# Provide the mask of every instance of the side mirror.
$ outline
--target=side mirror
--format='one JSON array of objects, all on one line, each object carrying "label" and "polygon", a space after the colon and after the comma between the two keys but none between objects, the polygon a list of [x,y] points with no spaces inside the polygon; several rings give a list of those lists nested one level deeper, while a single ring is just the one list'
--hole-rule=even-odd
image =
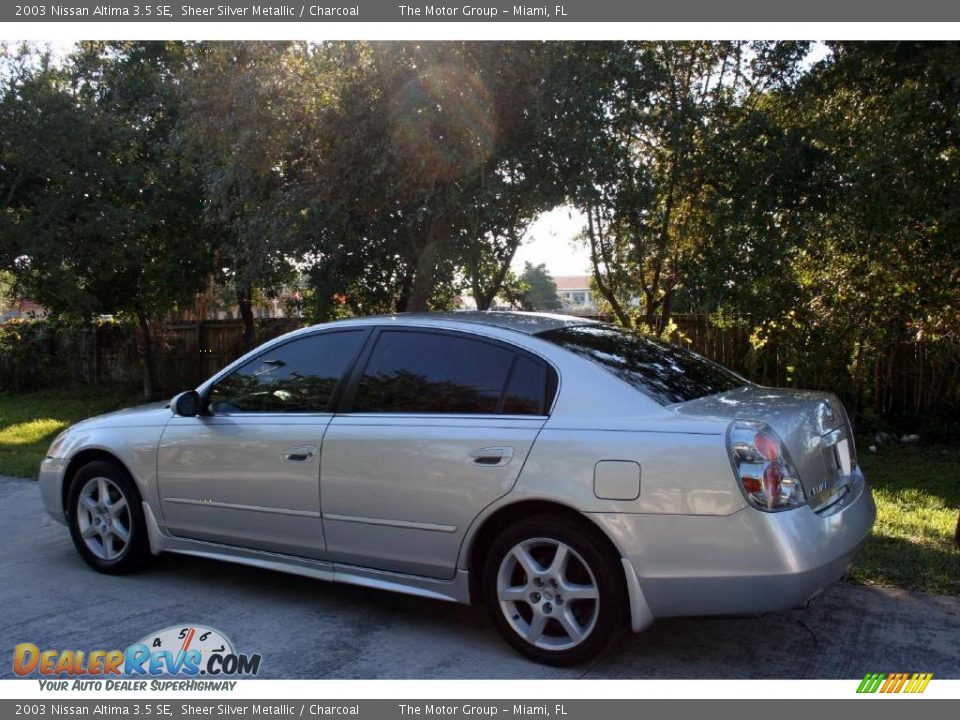
[{"label": "side mirror", "polygon": [[170,407],[177,416],[188,417],[192,417],[196,416],[200,413],[202,402],[199,393],[195,390],[189,390],[179,394],[172,399]]}]

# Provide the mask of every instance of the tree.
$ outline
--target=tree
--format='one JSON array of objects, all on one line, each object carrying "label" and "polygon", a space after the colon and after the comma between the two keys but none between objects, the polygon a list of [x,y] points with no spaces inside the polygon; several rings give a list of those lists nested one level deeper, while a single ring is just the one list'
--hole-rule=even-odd
[{"label": "tree", "polygon": [[824,387],[845,394],[853,414],[872,404],[876,416],[892,417],[899,399],[892,393],[896,355],[902,342],[924,340],[925,368],[909,401],[915,408],[960,402],[960,396],[949,390],[958,360],[955,341],[960,329],[955,299],[960,282],[960,247],[957,243],[958,133],[960,126],[960,88],[956,82],[960,51],[955,43],[831,43],[831,54],[795,81],[779,83],[762,94],[737,97],[704,164],[707,184],[719,191],[704,236],[707,240],[685,272],[687,299],[709,310],[719,308],[750,332],[757,360],[766,347],[788,382],[804,387]]},{"label": "tree", "polygon": [[[815,68],[791,96],[788,119],[824,151],[826,159],[815,167],[824,199],[797,216],[799,241],[791,263],[798,323],[794,332],[841,377],[850,377],[852,395],[868,393],[878,413],[892,412],[893,355],[902,340],[928,340],[931,360],[960,333],[960,313],[955,302],[960,284],[960,213],[957,202],[960,174],[960,49],[956,43],[877,43],[831,43],[832,57]],[[924,394],[916,400],[924,404],[943,397],[957,358],[945,351],[942,366],[918,387]]]},{"label": "tree", "polygon": [[523,301],[524,310],[543,311],[549,311],[562,309],[563,305],[557,293],[557,286],[544,263],[534,266],[526,261],[524,271],[520,279],[527,287]]},{"label": "tree", "polygon": [[314,49],[313,62],[337,68],[334,96],[317,128],[309,177],[298,190],[305,212],[302,231],[313,239],[311,278],[316,309],[322,314],[332,310],[331,296],[362,309],[418,310],[446,305],[459,286],[457,275],[462,270],[481,303],[488,304],[499,290],[526,225],[538,213],[562,200],[562,191],[552,175],[541,170],[549,160],[544,150],[543,71],[549,62],[549,51],[539,43],[455,43],[330,43]]},{"label": "tree", "polygon": [[296,178],[302,155],[310,149],[302,143],[315,118],[310,109],[323,102],[323,93],[310,69],[304,44],[231,42],[227,43],[204,43],[190,47],[191,63],[183,74],[179,95],[184,108],[178,133],[198,168],[204,191],[204,216],[216,237],[217,281],[232,290],[244,325],[244,345],[249,349],[256,344],[252,302],[257,291],[275,292],[295,277],[294,258],[302,249],[297,243],[296,220],[288,214],[283,192]]},{"label": "tree", "polygon": [[0,265],[14,272],[17,292],[41,303],[56,315],[85,321],[101,314],[128,314],[136,320],[142,336],[145,359],[146,394],[154,398],[159,392],[159,370],[152,324],[195,293],[210,267],[209,243],[200,222],[201,194],[196,175],[170,142],[179,109],[172,91],[171,70],[180,60],[180,45],[164,43],[84,43],[64,68],[42,67],[17,79],[6,89],[0,107],[0,133],[4,162],[0,179],[6,208],[0,229]]},{"label": "tree", "polygon": [[11,308],[12,293],[11,292],[14,280],[12,274],[4,271],[0,271],[0,315]]},{"label": "tree", "polygon": [[[601,60],[590,65],[591,77],[586,85],[588,114],[571,114],[586,131],[583,137],[597,148],[603,157],[583,162],[573,198],[589,219],[585,232],[589,244],[597,289],[621,323],[630,327],[637,323],[658,335],[667,328],[676,293],[697,273],[705,250],[722,226],[718,221],[729,197],[715,182],[722,176],[714,171],[726,129],[767,92],[794,81],[807,46],[801,43],[699,42],[624,43],[609,49]],[[628,300],[640,297],[642,316],[635,320]]]}]

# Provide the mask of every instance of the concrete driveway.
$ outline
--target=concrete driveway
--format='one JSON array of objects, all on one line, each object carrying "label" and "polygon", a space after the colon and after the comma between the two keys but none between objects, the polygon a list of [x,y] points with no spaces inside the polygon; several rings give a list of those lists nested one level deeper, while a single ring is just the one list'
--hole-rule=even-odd
[{"label": "concrete driveway", "polygon": [[123,648],[150,632],[183,622],[212,626],[230,636],[239,652],[262,654],[261,677],[288,678],[859,678],[868,672],[932,672],[936,678],[960,678],[960,598],[836,584],[805,609],[759,618],[662,620],[640,636],[631,636],[618,651],[589,667],[558,669],[539,666],[519,657],[503,643],[481,610],[188,557],[163,556],[144,573],[121,578],[99,575],[86,567],[73,548],[66,529],[44,514],[35,482],[0,477],[0,525],[5,533],[0,549],[0,677],[11,677],[13,645],[22,641],[57,649]]}]

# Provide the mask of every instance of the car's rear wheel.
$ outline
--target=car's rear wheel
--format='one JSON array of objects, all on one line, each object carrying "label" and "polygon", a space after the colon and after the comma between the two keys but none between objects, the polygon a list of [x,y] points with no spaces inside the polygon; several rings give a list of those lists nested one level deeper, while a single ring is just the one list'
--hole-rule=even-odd
[{"label": "car's rear wheel", "polygon": [[68,517],[71,535],[76,548],[85,562],[97,571],[109,574],[126,574],[142,568],[151,558],[141,501],[132,480],[124,469],[110,462],[94,461],[82,466],[73,477],[67,501]]},{"label": "car's rear wheel", "polygon": [[627,610],[622,572],[615,554],[591,528],[558,517],[542,516],[528,519],[506,530],[495,542],[486,560],[483,577],[484,597],[495,622],[507,641],[521,653],[539,662],[554,665],[572,665],[588,661],[605,652],[624,632]]}]

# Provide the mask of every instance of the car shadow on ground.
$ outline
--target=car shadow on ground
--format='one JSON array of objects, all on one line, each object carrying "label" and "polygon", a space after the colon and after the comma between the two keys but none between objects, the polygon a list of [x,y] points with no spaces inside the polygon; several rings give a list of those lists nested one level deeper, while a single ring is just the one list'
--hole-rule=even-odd
[{"label": "car shadow on ground", "polygon": [[[141,573],[120,577],[99,574],[86,567],[73,547],[66,528],[44,514],[35,483],[5,479],[0,482],[0,522],[7,530],[8,541],[0,546],[0,605],[0,638],[9,659],[16,643],[30,642],[46,648],[120,649],[172,625],[205,624],[226,633],[239,652],[263,655],[261,676],[273,678],[785,678],[860,678],[868,672],[933,672],[935,678],[960,678],[960,598],[836,583],[804,608],[755,618],[709,618],[661,619],[639,636],[627,632],[621,646],[591,665],[572,668],[551,668],[528,661],[506,645],[482,609],[187,556],[165,555]],[[0,676],[12,677],[12,664],[2,663]]]},{"label": "car shadow on ground", "polygon": [[[950,638],[960,632],[960,603],[954,599],[837,583],[803,608],[757,617],[661,619],[640,635],[628,634],[614,652],[590,665],[568,669],[547,668],[525,660],[506,647],[482,607],[470,607],[195,558],[164,556],[150,572],[180,583],[215,584],[222,596],[243,599],[238,605],[257,604],[262,593],[269,593],[270,617],[299,616],[298,630],[277,627],[277,632],[329,638],[329,643],[314,642],[313,662],[295,661],[281,666],[309,677],[514,677],[667,678],[861,678],[866,672],[899,671],[891,663],[906,671],[941,671],[937,676],[960,677],[960,651]],[[947,621],[947,627],[929,615],[932,607]],[[330,622],[342,631],[331,635],[324,628]]]}]

